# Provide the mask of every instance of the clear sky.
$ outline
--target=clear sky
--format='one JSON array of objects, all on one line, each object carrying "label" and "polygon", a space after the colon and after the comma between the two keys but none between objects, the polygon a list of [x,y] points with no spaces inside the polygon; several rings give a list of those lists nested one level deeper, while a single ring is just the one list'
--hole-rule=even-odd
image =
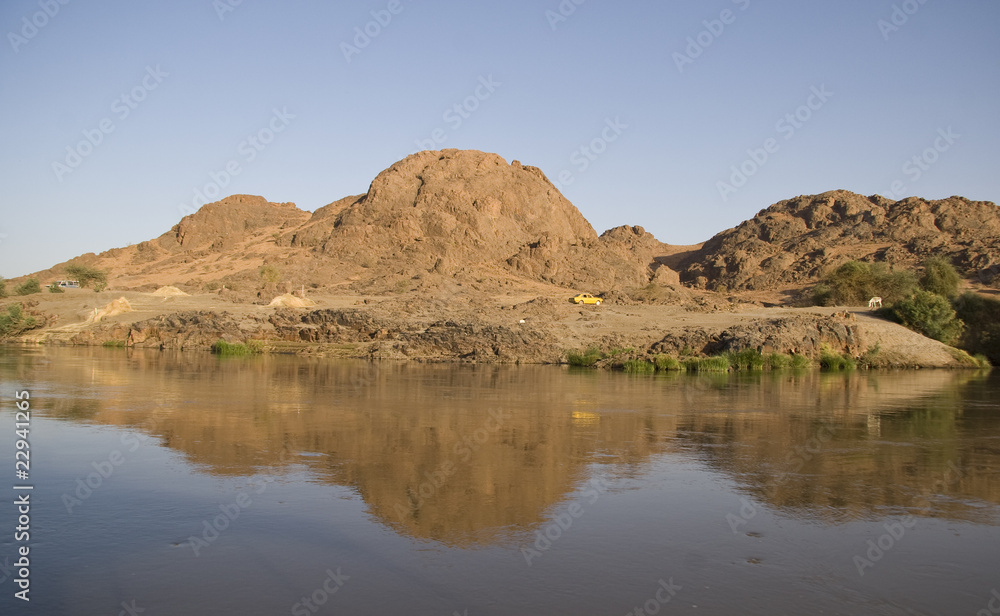
[{"label": "clear sky", "polygon": [[840,188],[866,194],[942,198],[956,194],[979,200],[1000,200],[1000,0],[740,0],[619,2],[592,0],[478,2],[395,0],[328,2],[297,0],[175,0],[167,2],[124,0],[4,0],[0,5],[0,135],[0,276],[15,277],[90,251],[96,252],[157,237],[200,204],[196,190],[213,200],[235,193],[255,194],[311,210],[351,194],[363,193],[378,172],[418,149],[452,147],[484,150],[540,167],[599,231],[622,224],[642,225],[662,241],[679,245],[700,242],[782,199]]}]

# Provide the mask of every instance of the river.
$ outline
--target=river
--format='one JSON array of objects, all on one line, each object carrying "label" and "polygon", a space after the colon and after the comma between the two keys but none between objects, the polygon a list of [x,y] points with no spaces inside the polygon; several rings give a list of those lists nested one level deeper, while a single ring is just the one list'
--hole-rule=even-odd
[{"label": "river", "polygon": [[[0,347],[0,454],[8,479],[0,512],[0,614],[243,614],[570,615],[675,614],[974,614],[1000,607],[1000,374],[948,371],[830,374],[815,371],[706,376],[637,376],[563,367],[380,363],[281,356],[222,358],[206,354],[95,348]],[[16,396],[30,395],[30,477],[15,477]],[[26,493],[30,502],[28,539],[16,532]],[[29,604],[18,598],[20,573],[28,573]],[[27,546],[29,567],[15,566]]]}]

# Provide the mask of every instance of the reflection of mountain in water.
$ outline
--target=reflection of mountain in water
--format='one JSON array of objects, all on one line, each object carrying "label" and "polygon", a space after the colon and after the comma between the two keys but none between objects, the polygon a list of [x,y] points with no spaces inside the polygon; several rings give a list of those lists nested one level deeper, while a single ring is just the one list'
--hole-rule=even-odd
[{"label": "reflection of mountain in water", "polygon": [[[698,459],[737,482],[757,499],[790,512],[829,520],[865,516],[884,508],[915,508],[927,515],[972,519],[976,500],[1000,504],[1000,451],[981,435],[995,433],[1000,419],[989,403],[991,392],[975,375],[927,371],[889,375],[762,375],[728,378],[632,378],[618,374],[564,371],[550,367],[488,367],[340,362],[284,357],[221,361],[213,356],[112,351],[48,349],[0,356],[3,377],[38,384],[38,407],[60,418],[123,426],[140,426],[211,474],[247,474],[301,466],[321,481],[355,487],[377,517],[412,536],[459,544],[491,540],[497,534],[532,527],[591,476],[592,465],[601,464],[613,475],[642,474],[651,455],[668,452]],[[998,380],[988,379],[995,394]]]}]

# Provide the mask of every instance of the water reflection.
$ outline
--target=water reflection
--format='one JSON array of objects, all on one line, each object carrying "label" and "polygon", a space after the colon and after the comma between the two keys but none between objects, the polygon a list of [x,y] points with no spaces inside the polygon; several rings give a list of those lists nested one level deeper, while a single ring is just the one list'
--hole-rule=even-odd
[{"label": "water reflection", "polygon": [[698,461],[757,500],[793,516],[833,523],[903,513],[989,523],[1000,498],[1000,416],[996,409],[997,377],[966,372],[925,371],[875,375],[769,374],[705,377],[681,375],[653,378],[544,367],[377,364],[285,357],[224,360],[208,355],[90,349],[3,350],[0,358],[3,381],[31,382],[38,390],[36,409],[54,418],[143,429],[206,473],[236,476],[307,469],[314,480],[354,488],[377,519],[405,534],[458,546],[493,543],[537,526],[598,470],[609,477],[641,474],[656,456],[671,454]]}]

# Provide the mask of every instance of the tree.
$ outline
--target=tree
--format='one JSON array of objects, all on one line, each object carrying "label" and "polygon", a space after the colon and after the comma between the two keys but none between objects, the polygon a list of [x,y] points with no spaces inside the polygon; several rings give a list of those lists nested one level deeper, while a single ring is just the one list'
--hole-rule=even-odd
[{"label": "tree", "polygon": [[895,303],[884,311],[892,319],[906,327],[933,339],[949,344],[955,342],[963,332],[965,325],[963,321],[958,318],[956,312],[946,298],[930,291],[918,290],[910,297]]},{"label": "tree", "polygon": [[948,298],[955,298],[958,294],[958,289],[961,282],[961,277],[948,259],[941,257],[929,257],[923,264],[924,272],[920,279],[920,285],[924,290],[932,292]]},{"label": "tree", "polygon": [[970,353],[975,354],[980,353],[986,355],[994,365],[1000,365],[1000,300],[970,291],[963,294],[954,301],[954,306],[957,314],[966,324],[966,329],[962,336],[961,347]]},{"label": "tree", "polygon": [[41,292],[41,287],[37,278],[30,278],[14,289],[17,294],[22,296]]},{"label": "tree", "polygon": [[65,267],[66,275],[71,279],[79,281],[81,287],[88,287],[92,281],[106,286],[107,282],[107,272],[93,267],[79,264],[70,264]]},{"label": "tree", "polygon": [[23,305],[15,303],[7,307],[6,314],[0,313],[0,338],[17,335],[38,326],[36,319],[31,316],[24,316]]},{"label": "tree", "polygon": [[868,299],[874,296],[881,297],[887,302],[899,300],[910,295],[917,285],[916,277],[910,272],[889,270],[883,263],[870,263],[859,261],[848,261],[826,276],[824,280],[813,289],[813,300],[820,305],[855,305],[867,303]]}]

